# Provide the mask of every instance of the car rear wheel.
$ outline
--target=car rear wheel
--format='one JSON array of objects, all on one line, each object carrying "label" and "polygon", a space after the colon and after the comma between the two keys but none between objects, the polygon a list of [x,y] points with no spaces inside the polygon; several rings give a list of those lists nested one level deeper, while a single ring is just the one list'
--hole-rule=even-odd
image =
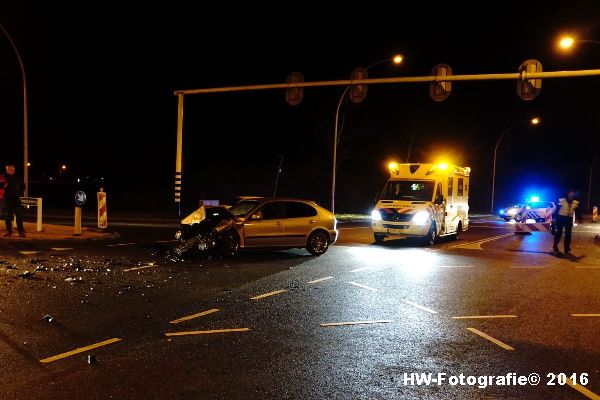
[{"label": "car rear wheel", "polygon": [[327,250],[329,246],[329,240],[328,236],[325,232],[321,231],[315,231],[309,236],[306,247],[307,251],[313,255],[320,255],[324,254]]},{"label": "car rear wheel", "polygon": [[455,241],[459,239],[462,232],[462,222],[459,222],[457,228],[457,229],[453,237]]}]

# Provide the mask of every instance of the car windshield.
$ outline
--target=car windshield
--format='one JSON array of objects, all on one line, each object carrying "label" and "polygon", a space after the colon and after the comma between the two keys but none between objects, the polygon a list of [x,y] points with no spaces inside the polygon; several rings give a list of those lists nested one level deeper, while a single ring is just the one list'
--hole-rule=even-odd
[{"label": "car windshield", "polygon": [[210,208],[206,208],[206,218],[210,220],[217,221],[219,221],[223,219],[230,218],[232,217],[231,213],[226,209],[223,207],[208,207]]},{"label": "car windshield", "polygon": [[261,203],[261,200],[244,200],[237,203],[229,209],[229,212],[233,214],[236,217],[240,217],[247,214],[251,210]]},{"label": "car windshield", "polygon": [[386,186],[381,196],[381,200],[397,200],[420,201],[432,201],[434,189],[434,181],[404,181],[389,181]]}]

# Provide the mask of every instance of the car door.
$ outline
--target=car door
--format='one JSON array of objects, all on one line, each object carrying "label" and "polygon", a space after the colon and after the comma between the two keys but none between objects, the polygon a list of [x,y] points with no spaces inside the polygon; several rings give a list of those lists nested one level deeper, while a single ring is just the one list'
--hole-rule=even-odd
[{"label": "car door", "polygon": [[285,241],[283,235],[283,218],[285,214],[285,205],[283,202],[276,201],[265,203],[254,211],[244,222],[243,226],[244,238],[244,247],[260,247],[285,246]]},{"label": "car door", "polygon": [[319,219],[317,210],[307,203],[295,201],[285,201],[285,218],[283,224],[284,234],[286,243],[292,247],[301,247],[305,246],[307,242],[307,238],[310,233],[318,223]]}]

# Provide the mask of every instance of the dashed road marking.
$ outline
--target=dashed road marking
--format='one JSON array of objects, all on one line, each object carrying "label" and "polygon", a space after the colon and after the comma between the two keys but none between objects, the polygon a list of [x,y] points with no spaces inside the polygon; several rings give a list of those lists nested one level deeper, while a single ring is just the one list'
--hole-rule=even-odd
[{"label": "dashed road marking", "polygon": [[231,328],[229,329],[221,329],[213,330],[195,331],[173,332],[165,333],[165,336],[177,336],[194,335],[211,334],[222,333],[241,332],[245,332],[250,331],[250,328]]},{"label": "dashed road marking", "polygon": [[321,323],[320,326],[323,327],[343,326],[350,325],[357,325],[370,324],[391,323],[394,321],[392,320],[376,320],[372,321],[359,321],[347,322],[325,323]]},{"label": "dashed road marking", "polygon": [[41,251],[20,251],[18,252],[24,255],[29,255],[41,253]]},{"label": "dashed road marking", "polygon": [[173,239],[171,240],[157,240],[156,243],[168,243],[180,241],[177,239]]},{"label": "dashed road marking", "polygon": [[75,249],[73,248],[66,248],[55,247],[51,248],[51,250],[58,251],[67,251]]},{"label": "dashed road marking", "polygon": [[413,302],[408,300],[402,300],[407,304],[412,305],[412,306],[423,310],[430,313],[434,314],[438,313],[437,312],[431,309]]},{"label": "dashed road marking", "polygon": [[331,279],[333,279],[333,276],[330,276],[326,277],[310,281],[307,282],[308,284],[312,284],[317,283]]},{"label": "dashed road marking", "polygon": [[122,272],[127,272],[144,269],[156,267],[158,265],[154,265],[148,265],[139,267],[135,267],[122,270],[124,271]]},{"label": "dashed road marking", "polygon": [[517,318],[517,316],[515,315],[475,315],[473,316],[458,316],[452,317],[450,318],[460,320],[465,319],[486,319],[507,318]]},{"label": "dashed road marking", "polygon": [[478,240],[457,245],[450,247],[450,249],[461,248],[465,249],[480,250],[484,250],[481,248],[481,244],[500,239],[505,237],[512,236],[515,234],[513,233],[507,233],[509,234],[505,234],[491,237]]},{"label": "dashed road marking", "polygon": [[354,282],[350,281],[349,284],[366,289],[372,291],[376,292],[379,290],[374,288],[373,288]]},{"label": "dashed road marking", "polygon": [[370,267],[362,267],[349,271],[352,273],[359,272],[361,271],[370,269]]},{"label": "dashed road marking", "polygon": [[41,363],[48,363],[52,362],[72,356],[90,350],[104,346],[121,341],[123,339],[117,338],[113,338],[108,340],[107,340],[87,346],[78,348],[74,350],[56,355],[51,357],[40,360]]},{"label": "dashed road marking", "polygon": [[585,396],[593,400],[600,400],[600,396],[592,392],[591,391],[580,384],[578,384],[574,383],[571,379],[567,377],[566,382],[570,387],[576,390]]},{"label": "dashed road marking", "polygon": [[514,348],[501,341],[490,336],[485,333],[474,328],[468,328],[466,329],[482,337],[506,350],[510,351],[514,351]]},{"label": "dashed road marking", "polygon": [[211,309],[202,312],[191,315],[177,319],[174,320],[169,322],[171,324],[175,324],[193,319],[210,314],[220,311],[220,309]]},{"label": "dashed road marking", "polygon": [[131,243],[127,243],[111,244],[107,245],[107,247],[114,247],[125,246],[134,245],[137,243],[129,242]]},{"label": "dashed road marking", "polygon": [[250,298],[252,300],[258,300],[267,297],[280,294],[288,291],[284,289],[282,290],[278,290],[271,292],[255,296]]},{"label": "dashed road marking", "polygon": [[576,317],[600,317],[600,314],[570,314],[571,316]]}]

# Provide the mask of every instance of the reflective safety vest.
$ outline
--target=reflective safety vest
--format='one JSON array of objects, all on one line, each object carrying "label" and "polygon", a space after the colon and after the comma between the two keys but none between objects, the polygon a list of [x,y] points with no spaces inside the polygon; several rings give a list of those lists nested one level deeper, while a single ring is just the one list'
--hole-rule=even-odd
[{"label": "reflective safety vest", "polygon": [[579,201],[576,200],[572,200],[570,204],[565,198],[560,198],[559,201],[559,207],[558,214],[562,216],[571,217],[573,216],[575,210],[579,204]]}]

